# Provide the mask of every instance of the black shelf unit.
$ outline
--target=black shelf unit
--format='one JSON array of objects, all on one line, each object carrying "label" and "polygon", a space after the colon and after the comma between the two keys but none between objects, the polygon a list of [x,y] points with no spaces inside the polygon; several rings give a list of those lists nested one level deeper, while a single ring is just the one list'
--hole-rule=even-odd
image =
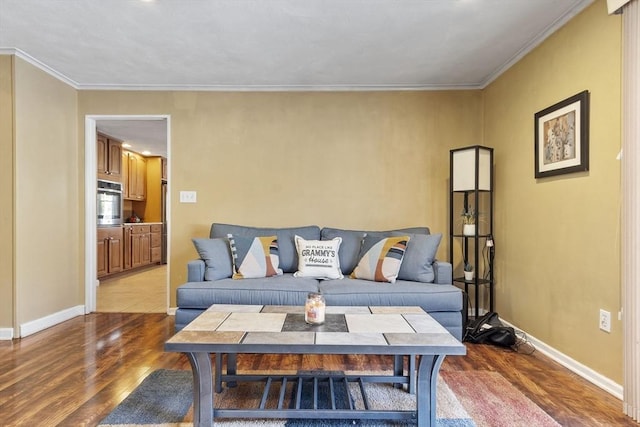
[{"label": "black shelf unit", "polygon": [[[463,286],[467,296],[472,286],[474,305],[474,315],[477,319],[480,314],[480,293],[486,291],[488,295],[489,311],[494,311],[494,265],[495,245],[493,227],[494,198],[493,193],[494,186],[493,177],[493,148],[476,145],[450,150],[450,186],[449,217],[450,231],[449,259],[453,266],[453,281],[455,286]],[[472,234],[464,234],[462,221],[459,216],[463,210],[468,212],[472,209],[475,226]],[[468,280],[462,275],[465,262],[473,266],[474,274],[473,279]]]}]

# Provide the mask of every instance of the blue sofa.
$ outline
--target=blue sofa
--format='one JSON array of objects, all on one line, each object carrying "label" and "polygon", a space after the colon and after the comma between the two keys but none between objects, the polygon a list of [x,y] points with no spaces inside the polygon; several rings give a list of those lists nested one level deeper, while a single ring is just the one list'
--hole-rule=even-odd
[{"label": "blue sofa", "polygon": [[[189,261],[187,267],[187,282],[177,289],[177,306],[175,327],[178,331],[213,304],[303,305],[309,292],[320,292],[324,297],[328,306],[421,306],[458,339],[462,339],[463,321],[463,292],[452,284],[452,267],[450,263],[436,260],[435,253],[443,235],[439,234],[432,235],[427,227],[419,227],[385,231],[345,230],[312,226],[284,228],[260,228],[237,225],[213,223],[209,239],[193,239],[201,259]],[[370,235],[385,237],[405,235],[410,236],[397,280],[393,283],[384,283],[348,277],[358,263],[360,250],[364,237]],[[279,265],[284,274],[271,277],[236,280],[231,278],[233,270],[232,257],[227,238],[228,234],[245,237],[268,236],[276,235],[278,240]],[[327,280],[293,276],[298,268],[298,257],[294,240],[295,234],[307,240],[331,240],[338,236],[342,239],[338,255],[341,270],[344,275],[343,279]]]}]

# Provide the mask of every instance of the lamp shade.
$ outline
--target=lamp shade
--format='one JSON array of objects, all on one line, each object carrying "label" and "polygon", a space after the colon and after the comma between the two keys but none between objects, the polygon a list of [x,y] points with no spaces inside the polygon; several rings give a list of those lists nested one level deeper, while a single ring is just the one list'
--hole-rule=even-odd
[{"label": "lamp shade", "polygon": [[491,178],[492,156],[492,149],[480,146],[474,146],[452,150],[452,187],[453,191],[462,191],[481,190],[490,191],[492,182]]}]

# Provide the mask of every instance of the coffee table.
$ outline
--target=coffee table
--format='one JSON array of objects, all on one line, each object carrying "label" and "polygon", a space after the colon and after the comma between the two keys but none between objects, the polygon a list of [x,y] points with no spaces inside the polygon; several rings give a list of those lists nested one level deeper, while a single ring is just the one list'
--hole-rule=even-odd
[{"label": "coffee table", "polygon": [[[466,355],[466,347],[420,307],[327,307],[324,325],[309,325],[304,322],[304,307],[289,306],[235,305],[215,304],[166,342],[165,351],[182,352],[188,356],[194,374],[194,426],[212,426],[216,418],[386,419],[416,419],[419,426],[435,426],[436,384],[438,371],[445,355]],[[295,376],[237,374],[235,364],[236,354],[353,354],[394,355],[393,375],[329,375],[325,372]],[[300,386],[303,381],[312,381],[316,400],[318,381],[328,381],[333,399],[334,389],[340,383],[360,382],[366,409],[334,409],[318,409],[315,399],[313,409],[300,409],[298,402],[294,408],[282,408],[282,395],[277,409],[266,409],[265,403],[270,387],[273,381],[297,381]],[[214,378],[210,354],[216,354],[215,375],[216,391],[220,391],[222,382],[232,385],[237,381],[262,381],[265,385],[264,397],[257,409],[213,408]],[[396,384],[407,384],[409,392],[416,392],[416,411],[370,409],[364,392],[365,382],[382,382]],[[225,373],[221,366],[222,354],[228,354],[228,365]],[[403,365],[404,356],[408,356],[409,365],[406,374]]]}]

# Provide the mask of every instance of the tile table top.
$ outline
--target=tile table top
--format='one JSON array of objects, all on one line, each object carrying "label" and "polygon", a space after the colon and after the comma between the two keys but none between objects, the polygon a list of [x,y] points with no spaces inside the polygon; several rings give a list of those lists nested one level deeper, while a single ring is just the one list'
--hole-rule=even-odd
[{"label": "tile table top", "polygon": [[240,352],[279,353],[325,353],[344,354],[350,352],[359,352],[383,354],[396,354],[399,349],[418,354],[464,354],[464,345],[456,339],[441,325],[419,307],[346,307],[328,306],[326,310],[326,322],[321,325],[310,325],[304,322],[304,307],[289,306],[235,305],[215,304],[167,341],[166,349],[176,351]]}]

